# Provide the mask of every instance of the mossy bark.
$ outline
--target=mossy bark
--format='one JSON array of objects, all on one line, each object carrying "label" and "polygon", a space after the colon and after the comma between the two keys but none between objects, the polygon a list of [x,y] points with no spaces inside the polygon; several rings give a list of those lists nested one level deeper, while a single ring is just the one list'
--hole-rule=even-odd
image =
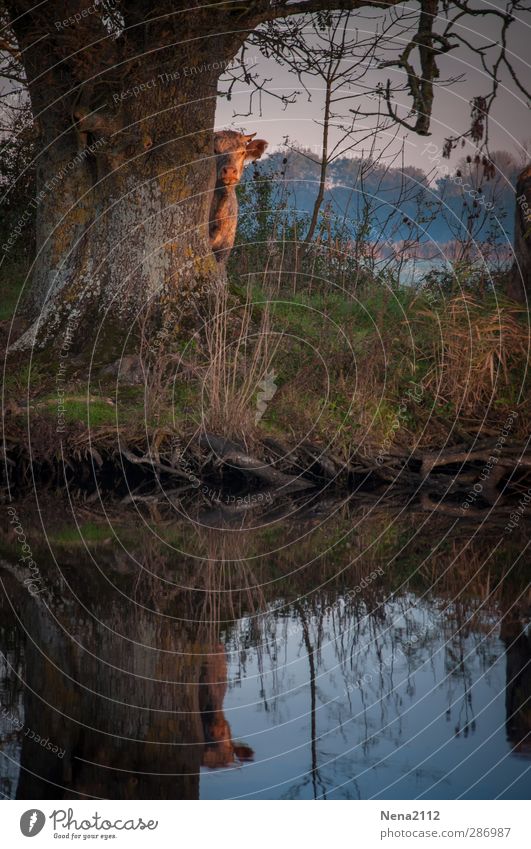
[{"label": "mossy bark", "polygon": [[[76,350],[93,346],[99,336],[104,343],[111,327],[125,338],[146,310],[179,333],[200,312],[206,296],[221,279],[222,272],[211,251],[208,238],[208,218],[214,177],[210,132],[202,130],[185,136],[173,108],[165,115],[166,133],[158,132],[151,147],[137,149],[134,145],[121,157],[103,146],[77,166],[81,172],[64,178],[66,184],[61,209],[46,216],[51,200],[41,212],[39,231],[40,250],[35,269],[32,303],[36,316],[31,329],[15,344],[18,349],[36,346],[62,348],[66,342]],[[203,126],[213,123],[209,104],[202,106],[206,114]],[[94,165],[98,179],[89,187],[87,173]],[[156,102],[143,107],[148,111],[162,108]]]},{"label": "mossy bark", "polygon": [[[119,347],[147,311],[172,334],[186,331],[206,306],[207,295],[225,279],[209,245],[208,220],[214,182],[213,133],[218,77],[237,45],[209,38],[209,20],[205,17],[204,38],[186,38],[186,32],[174,31],[179,21],[164,22],[164,16],[148,25],[154,48],[133,41],[146,28],[132,26],[115,44],[97,17],[59,35],[53,30],[53,9],[46,11],[51,20],[36,21],[33,10],[29,29],[21,16],[17,36],[25,55],[32,107],[40,136],[37,200],[37,252],[32,283],[26,301],[34,323],[13,345],[13,350],[44,349],[61,350],[67,341],[71,353],[109,346],[110,333],[113,348]],[[36,32],[48,29],[48,38],[34,46]],[[81,40],[78,52],[68,41],[66,36]],[[59,4],[52,2],[58,21],[63,17]],[[100,44],[83,54],[85,44]],[[50,51],[57,59],[56,65],[50,61]],[[49,68],[44,79],[41,68]]]}]

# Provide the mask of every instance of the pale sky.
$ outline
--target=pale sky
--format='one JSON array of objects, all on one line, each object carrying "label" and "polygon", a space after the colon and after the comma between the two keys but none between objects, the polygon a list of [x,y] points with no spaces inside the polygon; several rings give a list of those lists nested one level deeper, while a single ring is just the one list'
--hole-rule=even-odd
[{"label": "pale sky", "polygon": [[[248,112],[249,90],[243,85],[238,85],[230,102],[220,97],[216,120],[216,127],[242,127],[248,132],[255,132],[270,142],[270,151],[278,148],[286,134],[294,141],[306,146],[320,146],[320,128],[317,123],[322,108],[323,93],[316,84],[319,80],[311,79],[308,84],[314,86],[310,103],[305,92],[301,94],[297,102],[284,110],[282,104],[273,97],[263,96],[261,117],[257,108],[250,117],[233,117],[235,112]],[[425,138],[400,129],[399,138],[405,140],[405,163],[429,169],[426,163],[426,145],[431,143],[440,147],[447,136],[461,133],[470,126],[470,99],[474,96],[488,93],[491,84],[480,68],[477,55],[461,48],[440,59],[441,77],[465,75],[466,79],[448,88],[437,88],[432,123],[432,137]],[[531,139],[531,115],[524,97],[506,72],[491,117],[489,150],[504,149],[523,154],[522,143]],[[527,88],[531,88],[531,67],[529,63],[531,36],[531,13],[515,23],[509,46],[511,60]],[[272,80],[270,86],[278,92],[289,92],[298,87],[296,76],[272,60],[265,61],[254,48],[249,47],[248,55],[256,59],[259,71]],[[451,162],[476,149],[468,142],[464,149],[458,148],[453,154]],[[484,31],[465,33],[470,40],[488,38],[489,34]],[[385,81],[390,71],[371,71],[372,79]],[[359,29],[369,33],[370,21],[364,18],[359,21]],[[486,0],[478,0],[477,6],[488,5]]]}]

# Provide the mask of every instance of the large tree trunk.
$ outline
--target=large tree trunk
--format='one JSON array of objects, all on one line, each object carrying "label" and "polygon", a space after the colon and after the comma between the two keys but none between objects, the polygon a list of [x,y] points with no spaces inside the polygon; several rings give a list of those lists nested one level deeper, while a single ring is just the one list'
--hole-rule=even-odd
[{"label": "large tree trunk", "polygon": [[[105,34],[105,63],[92,50],[88,67],[73,66],[72,46],[52,33],[53,13],[47,8],[49,36],[34,47],[35,21],[30,31],[19,27],[18,40],[31,54],[26,63],[32,106],[40,132],[41,152],[38,162],[37,231],[37,258],[27,303],[36,321],[14,345],[15,349],[69,346],[69,351],[91,350],[98,333],[98,349],[112,358],[145,309],[172,333],[186,329],[197,317],[208,295],[224,276],[213,255],[208,240],[209,211],[214,182],[213,130],[218,79],[229,46],[221,40],[176,39],[173,31],[154,32],[155,51],[145,59],[146,45],[133,44],[134,26],[128,39],[126,55],[140,57],[124,60]],[[102,36],[101,23],[93,16],[83,26],[85,43]],[[42,44],[68,56],[42,78],[42,69],[51,66]],[[57,7],[57,18],[65,17]]]},{"label": "large tree trunk", "polygon": [[[27,569],[16,561],[17,553],[0,562],[0,574],[6,590],[0,594],[0,615],[11,644],[17,647],[23,642],[24,680],[31,682],[24,693],[24,726],[52,744],[49,748],[22,734],[21,767],[16,797],[28,799],[87,797],[125,799],[136,798],[193,799],[199,796],[200,768],[230,766],[254,756],[250,746],[235,741],[223,709],[228,683],[227,655],[220,640],[217,617],[204,619],[203,612],[217,610],[217,582],[209,584],[208,562],[176,564],[171,555],[161,553],[149,543],[129,554],[119,548],[104,555],[105,575],[93,568],[92,554],[61,550],[61,574],[52,566],[48,551],[35,551],[39,564],[39,581],[35,595],[27,590]],[[174,584],[176,574],[185,575],[187,568],[197,569],[197,593]],[[7,692],[6,713],[16,716],[19,693],[16,686]],[[138,578],[139,561],[159,576],[156,580]],[[219,613],[230,619],[234,610],[227,599]],[[49,615],[61,599],[58,619]],[[0,647],[5,650],[6,636],[1,634]],[[62,750],[62,755],[50,750],[53,744]]]},{"label": "large tree trunk", "polygon": [[[88,153],[62,150],[41,156],[40,184],[51,181],[66,170],[55,192],[47,193],[39,211],[37,256],[31,302],[39,318],[19,344],[45,346],[65,335],[87,339],[87,331],[105,322],[108,334],[113,326],[129,329],[136,316],[148,305],[161,313],[161,318],[173,317],[179,325],[194,313],[194,301],[201,300],[220,276],[220,269],[211,252],[208,239],[208,217],[213,184],[213,165],[210,128],[213,124],[214,98],[203,99],[193,116],[179,104],[161,103],[160,91],[147,92],[141,105],[147,114],[158,113],[156,121],[149,122],[149,133],[134,135],[130,144],[121,143],[119,130],[115,140],[90,131]],[[187,114],[187,133],[181,119]]]},{"label": "large tree trunk", "polygon": [[[52,0],[36,4],[29,0],[5,0],[27,78],[33,112],[40,132],[37,256],[28,304],[38,320],[14,345],[15,349],[62,347],[66,341],[71,354],[77,348],[92,353],[96,335],[109,359],[118,350],[138,315],[147,305],[170,334],[184,330],[223,277],[223,266],[216,263],[208,241],[208,215],[214,180],[212,135],[219,75],[258,25],[303,12],[320,11],[321,1],[300,4],[265,0],[248,4],[138,0],[88,6],[86,0]],[[388,7],[398,0],[344,0],[337,8]],[[335,8],[326,0],[322,0],[322,9]]]},{"label": "large tree trunk", "polygon": [[514,246],[515,259],[508,285],[508,296],[520,302],[529,304],[531,300],[531,163],[519,175],[516,185],[515,229]]}]

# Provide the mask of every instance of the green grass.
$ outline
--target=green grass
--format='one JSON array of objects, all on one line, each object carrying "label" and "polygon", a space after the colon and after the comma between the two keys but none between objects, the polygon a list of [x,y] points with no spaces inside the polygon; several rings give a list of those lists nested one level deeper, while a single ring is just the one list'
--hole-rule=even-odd
[{"label": "green grass", "polygon": [[[464,317],[452,322],[448,300],[437,301],[409,287],[387,287],[374,280],[353,296],[333,286],[293,292],[290,286],[273,296],[268,331],[282,336],[274,362],[277,391],[269,402],[258,429],[281,439],[306,436],[319,442],[338,436],[339,447],[349,451],[370,424],[370,438],[377,447],[390,432],[398,415],[400,426],[390,441],[404,444],[422,432],[431,411],[438,427],[428,426],[427,435],[461,424],[459,385],[441,359],[440,352],[451,343],[459,354],[457,333],[469,331]],[[164,375],[165,385],[158,395],[154,389],[146,393],[143,386],[120,386],[117,399],[114,379],[103,378],[94,386],[96,398],[87,403],[82,379],[68,386],[64,415],[64,422],[97,429],[117,425],[134,430],[167,427],[185,435],[201,417],[203,403],[205,351],[200,340],[197,348],[186,345],[186,360],[199,376],[185,380],[179,373]],[[29,396],[31,410],[57,421],[56,370],[39,352],[30,366],[15,363],[6,377],[6,395],[22,408]],[[494,397],[489,399],[489,428],[505,418],[505,411],[514,407],[526,365],[516,348],[506,372],[499,374]],[[0,316],[8,319],[15,306],[25,274],[2,269],[4,294]],[[496,300],[488,297],[477,299],[470,315],[476,323],[478,344],[482,341],[481,328],[491,320],[495,324]],[[252,337],[259,330],[266,303],[271,299],[264,288],[255,283],[250,297],[256,302],[249,331]],[[481,399],[465,418],[462,430],[481,421],[486,406]],[[231,302],[246,303],[247,290],[231,280]],[[520,402],[517,435],[523,432],[531,413]],[[412,382],[424,387],[419,401],[409,395]],[[481,376],[488,396],[490,376],[487,369]],[[249,401],[251,412],[256,409],[258,386]],[[449,329],[443,343],[438,343],[440,327]],[[437,389],[439,372],[445,379],[444,392]],[[497,342],[493,331],[492,351]],[[242,361],[242,373],[249,364]],[[105,395],[115,403],[106,403]],[[474,374],[474,387],[479,378]]]},{"label": "green grass", "polygon": [[[75,423],[80,422],[91,427],[95,427],[112,424],[116,423],[116,407],[98,399],[88,402],[84,400],[71,400],[65,399],[63,404],[64,408],[64,418],[66,423]],[[45,404],[46,408],[55,415],[58,407],[57,398],[46,399]]]},{"label": "green grass", "polygon": [[79,528],[71,525],[65,526],[48,535],[51,542],[60,545],[67,546],[81,544],[85,542],[94,544],[103,542],[113,536],[112,532],[108,524],[97,524],[93,522],[87,522],[79,525]]}]

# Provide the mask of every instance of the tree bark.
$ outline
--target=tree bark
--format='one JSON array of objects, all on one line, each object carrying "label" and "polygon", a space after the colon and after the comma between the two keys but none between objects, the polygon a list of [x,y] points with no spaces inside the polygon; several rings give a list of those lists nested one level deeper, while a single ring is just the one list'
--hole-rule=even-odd
[{"label": "tree bark", "polygon": [[[30,27],[16,21],[17,37],[24,52],[33,112],[40,132],[37,198],[37,252],[27,304],[34,324],[12,347],[17,350],[68,346],[70,353],[98,348],[103,360],[121,352],[124,339],[146,310],[171,336],[196,323],[212,291],[225,277],[210,248],[208,230],[209,209],[215,179],[212,130],[214,123],[218,78],[231,48],[221,37],[218,41],[180,38],[177,45],[174,32],[152,32],[156,50],[134,43],[132,34],[121,52],[109,39],[95,15],[91,27],[87,16],[74,35],[85,44],[104,39],[103,59],[94,48],[75,64],[71,55],[77,45],[61,41],[53,31],[54,21],[65,17],[58,4],[52,3],[48,21],[36,21],[32,11]],[[45,26],[49,36],[34,45],[37,30],[41,35]],[[55,64],[50,58],[50,48],[54,59],[64,51],[69,55]]]},{"label": "tree bark", "polygon": [[531,299],[531,162],[519,175],[516,186],[515,230],[514,243],[514,252],[515,258],[508,285],[507,292],[510,297],[522,303],[529,303]]},{"label": "tree bark", "polygon": [[323,121],[322,150],[318,193],[313,208],[310,224],[304,240],[307,246],[311,244],[317,227],[319,214],[323,201],[325,192],[328,163],[328,142],[330,117],[331,91],[332,79],[330,74],[326,81],[325,101]]},{"label": "tree bark", "polygon": [[[146,92],[141,105],[146,114],[158,113],[145,133],[118,130],[115,136],[88,132],[89,144],[77,151],[54,150],[41,156],[40,182],[57,189],[39,189],[44,192],[37,228],[38,251],[30,305],[38,319],[18,345],[43,347],[66,335],[86,338],[88,331],[102,324],[128,327],[148,305],[160,311],[164,319],[174,316],[176,328],[194,314],[194,303],[201,300],[223,275],[208,245],[208,219],[213,182],[211,134],[207,128],[213,125],[214,100],[205,91],[206,80],[201,82],[204,95],[199,106],[191,111],[181,88],[179,103],[166,104],[159,91]],[[130,114],[133,126],[143,119]],[[182,124],[186,113],[187,127]]]}]

